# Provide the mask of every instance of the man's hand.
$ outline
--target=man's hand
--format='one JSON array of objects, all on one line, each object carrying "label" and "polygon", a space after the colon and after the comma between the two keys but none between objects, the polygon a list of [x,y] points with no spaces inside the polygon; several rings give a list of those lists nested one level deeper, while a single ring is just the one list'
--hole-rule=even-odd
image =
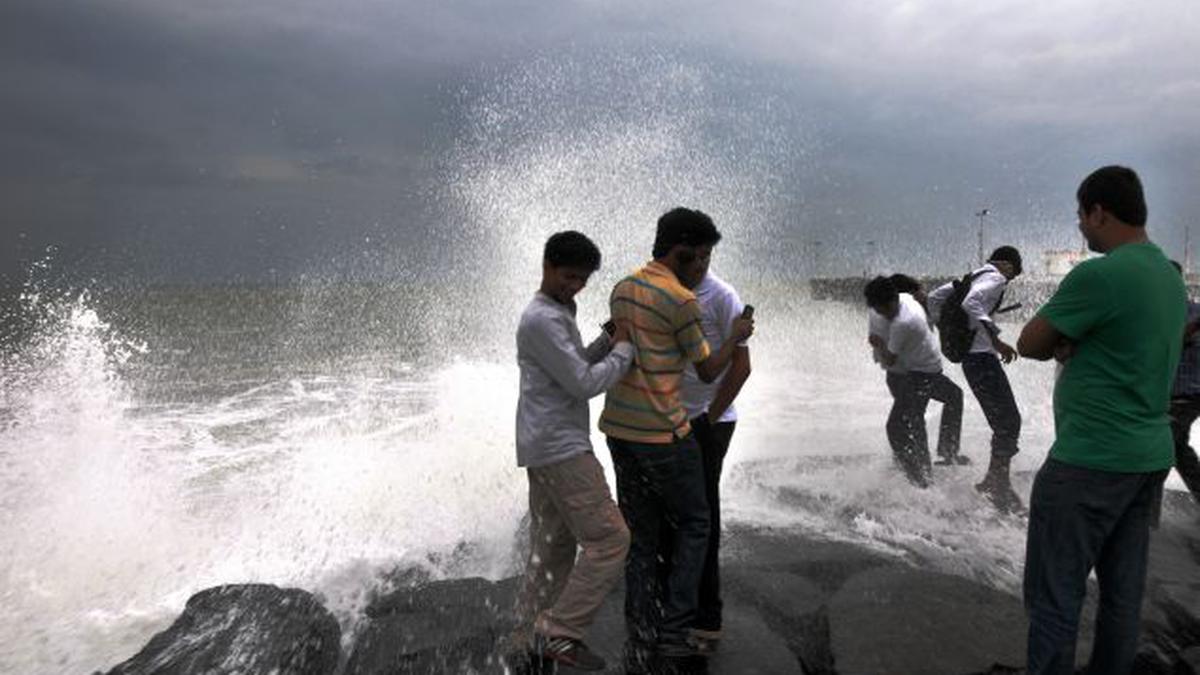
[{"label": "man's hand", "polygon": [[612,344],[630,341],[630,331],[629,324],[626,320],[615,321],[616,327],[610,338]]},{"label": "man's hand", "polygon": [[1055,346],[1053,356],[1057,362],[1064,364],[1075,354],[1075,343],[1064,337]]},{"label": "man's hand", "polygon": [[994,339],[994,346],[1004,364],[1008,364],[1014,361],[1017,357],[1017,352],[1013,347],[998,339]]},{"label": "man's hand", "polygon": [[731,340],[737,343],[741,343],[753,335],[754,331],[754,319],[748,318],[740,317],[734,320],[731,333]]},{"label": "man's hand", "polygon": [[731,332],[731,339],[735,342],[741,343],[753,335],[755,324],[753,318],[740,317],[734,320]]},{"label": "man's hand", "polygon": [[886,343],[881,336],[874,334],[868,336],[868,342],[870,346],[876,349],[882,350],[886,350]]},{"label": "man's hand", "polygon": [[1184,340],[1185,344],[1193,339],[1198,331],[1200,331],[1200,320],[1185,323]]}]

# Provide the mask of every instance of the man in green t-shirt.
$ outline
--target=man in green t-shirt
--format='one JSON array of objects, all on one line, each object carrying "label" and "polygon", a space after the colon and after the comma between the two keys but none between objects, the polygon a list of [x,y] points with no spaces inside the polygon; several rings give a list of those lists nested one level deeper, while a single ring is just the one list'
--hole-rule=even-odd
[{"label": "man in green t-shirt", "polygon": [[1078,264],[1023,330],[1017,345],[1020,355],[1044,361],[1054,356],[1063,366],[1054,391],[1055,441],[1035,480],[1031,497],[1024,583],[1025,603],[1029,618],[1027,673],[1073,673],[1078,625],[1089,573],[1095,569],[1101,593],[1089,673],[1130,673],[1137,650],[1138,628],[1147,563],[1150,528],[1156,523],[1163,482],[1173,463],[1173,442],[1167,413],[1173,377],[1180,354],[1187,299],[1182,281],[1160,249],[1145,235],[1146,207],[1141,183],[1134,170],[1110,165],[1091,173],[1077,189],[1079,228],[1091,250],[1105,255]]}]

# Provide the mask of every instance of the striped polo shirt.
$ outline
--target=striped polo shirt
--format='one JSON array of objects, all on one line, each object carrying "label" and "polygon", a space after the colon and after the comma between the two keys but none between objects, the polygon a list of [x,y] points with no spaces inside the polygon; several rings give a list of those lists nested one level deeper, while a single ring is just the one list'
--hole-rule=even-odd
[{"label": "striped polo shirt", "polygon": [[682,285],[670,269],[658,262],[651,262],[616,284],[610,299],[611,314],[614,320],[629,322],[635,351],[634,364],[620,381],[606,393],[605,407],[599,422],[600,430],[608,436],[637,443],[668,444],[691,433],[688,418],[681,399],[681,388],[683,373],[688,362],[701,362],[708,358],[710,349],[702,333],[700,308],[693,293]]}]

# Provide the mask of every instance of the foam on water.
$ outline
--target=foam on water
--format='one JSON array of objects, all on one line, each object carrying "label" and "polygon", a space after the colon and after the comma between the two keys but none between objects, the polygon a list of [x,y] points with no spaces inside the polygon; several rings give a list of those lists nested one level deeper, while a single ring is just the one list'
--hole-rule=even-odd
[{"label": "foam on water", "polygon": [[516,391],[515,368],[485,363],[453,362],[424,378],[394,380],[328,376],[263,382],[214,401],[140,406],[119,374],[131,348],[80,297],[49,312],[33,343],[5,367],[5,407],[11,417],[0,435],[5,494],[0,533],[4,539],[0,671],[34,673],[99,668],[132,654],[151,631],[166,624],[194,591],[223,582],[260,581],[315,589],[349,628],[380,576],[399,567],[420,566],[435,575],[471,573],[497,577],[510,571],[514,533],[521,516],[524,493],[513,463],[509,430]]}]

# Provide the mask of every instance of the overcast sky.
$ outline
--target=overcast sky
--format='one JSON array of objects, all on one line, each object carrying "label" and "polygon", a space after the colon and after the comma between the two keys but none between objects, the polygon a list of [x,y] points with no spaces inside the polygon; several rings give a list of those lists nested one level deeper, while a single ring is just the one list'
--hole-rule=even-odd
[{"label": "overcast sky", "polygon": [[412,278],[486,260],[524,264],[546,233],[569,226],[595,233],[612,260],[635,261],[648,253],[654,216],[679,202],[710,211],[729,235],[726,256],[767,262],[775,269],[840,273],[879,269],[956,272],[973,261],[978,209],[988,206],[987,245],[1016,242],[1035,256],[1042,248],[1075,246],[1073,193],[1080,177],[1103,163],[1126,163],[1141,171],[1150,203],[1152,237],[1178,258],[1200,203],[1200,3],[1184,0],[1141,3],[1049,0],[993,2],[843,1],[445,0],[423,3],[394,0],[4,0],[0,16],[0,276],[18,282],[51,245],[59,269],[117,278],[163,281],[246,280],[346,273],[367,278]]}]

